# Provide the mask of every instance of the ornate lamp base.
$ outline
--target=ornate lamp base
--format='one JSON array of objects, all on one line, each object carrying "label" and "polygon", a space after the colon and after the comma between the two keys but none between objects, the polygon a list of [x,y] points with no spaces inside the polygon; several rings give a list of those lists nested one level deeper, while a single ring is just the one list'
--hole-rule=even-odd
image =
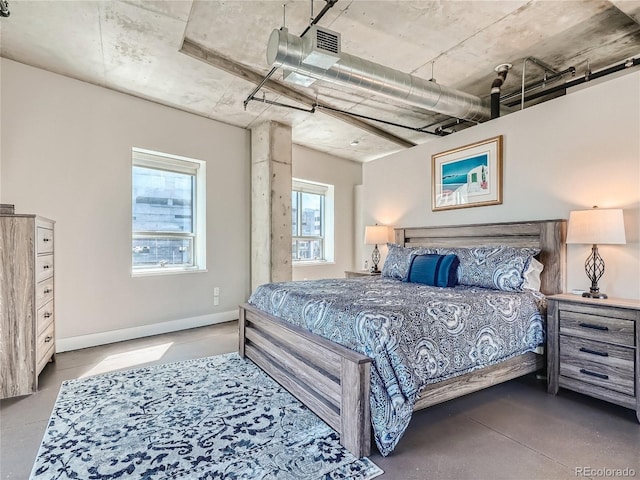
[{"label": "ornate lamp base", "polygon": [[381,257],[377,244],[376,244],[372,253],[372,261],[373,265],[370,270],[371,273],[379,273],[380,271],[378,268],[378,264],[380,261]]},{"label": "ornate lamp base", "polygon": [[604,273],[605,269],[605,262],[599,254],[597,245],[595,243],[592,247],[592,253],[587,258],[585,262],[585,271],[588,277],[591,281],[590,291],[582,294],[583,297],[604,299],[608,298],[606,294],[600,293],[598,285],[598,282]]}]

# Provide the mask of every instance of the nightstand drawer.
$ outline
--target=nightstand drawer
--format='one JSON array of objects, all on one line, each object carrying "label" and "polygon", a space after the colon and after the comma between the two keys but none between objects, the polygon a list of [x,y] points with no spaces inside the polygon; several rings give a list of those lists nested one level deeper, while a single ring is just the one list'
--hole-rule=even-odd
[{"label": "nightstand drawer", "polygon": [[635,395],[634,361],[635,349],[620,347],[568,337],[560,336],[560,375],[576,379],[586,384],[584,389],[588,390],[588,385],[596,385],[631,396]]},{"label": "nightstand drawer", "polygon": [[374,273],[367,270],[363,270],[361,271],[345,271],[345,277],[348,278],[366,277],[371,276],[380,276],[381,273],[379,272]]},{"label": "nightstand drawer", "polygon": [[559,333],[582,338],[623,345],[627,345],[633,347],[635,344],[635,322],[631,320],[620,319],[565,310],[561,309],[559,313]]},{"label": "nightstand drawer", "polygon": [[595,366],[601,366],[607,369],[612,369],[616,371],[621,375],[633,378],[635,361],[635,348],[614,345],[572,337],[560,335],[560,356],[561,362],[570,361],[578,364],[582,364],[596,368]]},{"label": "nightstand drawer", "polygon": [[634,378],[623,378],[604,373],[603,369],[591,369],[565,362],[560,364],[560,376],[572,378],[580,381],[585,386],[579,391],[589,394],[589,385],[593,385],[598,386],[633,397],[635,394],[635,390],[633,382]]}]

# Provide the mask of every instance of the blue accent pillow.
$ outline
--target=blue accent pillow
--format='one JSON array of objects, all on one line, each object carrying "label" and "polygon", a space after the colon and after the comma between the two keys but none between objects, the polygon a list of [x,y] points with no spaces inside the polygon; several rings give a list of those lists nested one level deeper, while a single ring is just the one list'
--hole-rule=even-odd
[{"label": "blue accent pillow", "polygon": [[422,255],[414,255],[411,261],[407,281],[415,283],[421,283],[433,286],[442,287],[452,287],[456,285],[457,281],[457,271],[459,264],[459,260],[457,256],[453,254],[442,255],[434,254],[426,254]]},{"label": "blue accent pillow", "polygon": [[384,262],[381,273],[381,276],[395,279],[403,281],[407,281],[412,255],[419,253],[430,253],[419,247],[405,247],[395,244],[387,243],[388,249],[388,253]]}]

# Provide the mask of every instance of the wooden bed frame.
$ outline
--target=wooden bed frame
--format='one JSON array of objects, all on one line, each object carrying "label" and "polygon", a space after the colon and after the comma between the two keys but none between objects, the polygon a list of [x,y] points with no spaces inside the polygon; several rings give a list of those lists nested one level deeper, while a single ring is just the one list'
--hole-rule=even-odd
[{"label": "wooden bed frame", "polygon": [[[240,357],[248,357],[339,433],[341,444],[357,457],[368,456],[371,450],[371,425],[369,400],[371,359],[363,355],[286,322],[245,303],[240,307],[239,318],[240,340],[239,351]],[[461,247],[504,245],[541,248],[538,258],[545,266],[541,276],[541,291],[546,294],[561,293],[565,286],[565,220],[541,221],[395,229],[395,242],[404,246]],[[544,356],[531,352],[507,360],[502,363],[427,386],[420,393],[414,410],[422,409],[541,369],[544,365]]]}]

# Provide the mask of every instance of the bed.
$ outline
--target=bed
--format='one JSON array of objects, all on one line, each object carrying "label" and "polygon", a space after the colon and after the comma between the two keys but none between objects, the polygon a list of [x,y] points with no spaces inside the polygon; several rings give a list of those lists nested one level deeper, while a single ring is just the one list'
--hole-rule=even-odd
[{"label": "bed", "polygon": [[[268,312],[269,308],[258,308],[254,305],[245,304],[240,307],[240,355],[252,360],[338,432],[343,446],[359,457],[369,455],[371,447],[372,415],[370,403],[374,404],[374,419],[380,416],[377,397],[380,372],[387,368],[377,360],[372,374],[372,357],[318,335]],[[540,276],[540,291],[546,295],[563,291],[565,280],[565,220],[544,221],[395,229],[395,243],[404,247],[444,248],[498,246],[539,249],[540,253],[536,257],[545,267]],[[497,363],[481,368],[460,368],[458,373],[443,376],[441,380],[423,385],[413,395],[409,404],[412,410],[418,410],[544,368],[543,356],[533,351],[511,355]],[[357,278],[351,281],[370,290],[387,279]],[[381,444],[379,433],[374,429],[381,454],[388,454],[399,438],[396,433],[389,445]],[[344,284],[324,281],[323,288],[335,288]],[[408,407],[400,404],[399,409]]]}]

